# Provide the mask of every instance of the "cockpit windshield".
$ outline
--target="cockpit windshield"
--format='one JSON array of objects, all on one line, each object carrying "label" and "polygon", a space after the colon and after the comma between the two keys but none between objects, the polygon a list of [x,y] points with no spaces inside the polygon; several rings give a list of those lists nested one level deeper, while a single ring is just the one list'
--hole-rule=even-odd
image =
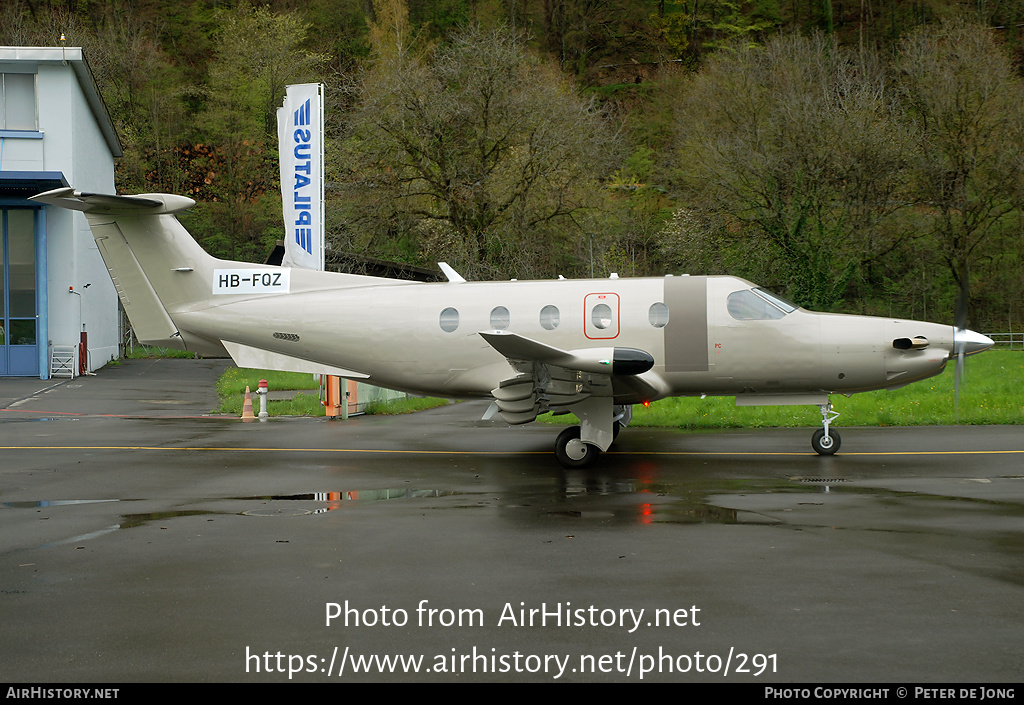
[{"label": "cockpit windshield", "polygon": [[729,313],[735,320],[777,320],[794,311],[797,307],[785,299],[762,288],[755,288],[734,292],[727,297],[727,304]]},{"label": "cockpit windshield", "polygon": [[753,289],[755,293],[780,308],[783,312],[787,314],[792,312],[799,307],[784,298],[766,289],[758,287]]}]

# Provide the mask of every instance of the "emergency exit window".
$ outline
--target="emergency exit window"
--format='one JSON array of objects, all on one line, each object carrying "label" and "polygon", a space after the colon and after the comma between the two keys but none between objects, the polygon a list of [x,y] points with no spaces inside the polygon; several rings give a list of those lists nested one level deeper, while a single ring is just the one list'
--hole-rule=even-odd
[{"label": "emergency exit window", "polygon": [[588,339],[612,339],[617,337],[619,333],[619,298],[617,293],[593,293],[585,296],[584,303],[585,311],[584,332]]}]

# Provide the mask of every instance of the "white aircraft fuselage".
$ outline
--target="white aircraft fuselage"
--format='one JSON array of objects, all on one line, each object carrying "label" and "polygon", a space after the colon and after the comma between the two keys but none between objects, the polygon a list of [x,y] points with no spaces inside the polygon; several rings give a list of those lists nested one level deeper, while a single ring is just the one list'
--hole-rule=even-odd
[{"label": "white aircraft fuselage", "polygon": [[[658,392],[622,403],[636,403],[676,395],[711,395],[852,393],[901,385],[941,373],[953,348],[952,326],[903,320],[818,313],[797,309],[778,319],[738,320],[728,313],[727,296],[755,285],[735,277],[680,277],[694,290],[707,287],[698,311],[683,298],[673,303],[670,289],[675,278],[442,283],[410,283],[364,278],[351,286],[308,289],[333,276],[293,269],[290,274],[292,293],[234,296],[168,311],[187,348],[210,354],[226,354],[223,343],[234,343],[345,370],[376,385],[448,398],[489,397],[493,388],[512,375],[508,360],[478,334],[495,330],[491,312],[502,306],[509,314],[504,330],[563,350],[626,347],[648,351],[655,361],[651,370],[640,374]],[[894,349],[893,340],[921,336],[930,341],[926,349]],[[593,305],[608,304],[613,316],[603,329],[593,325]],[[673,346],[697,337],[697,352],[672,361]],[[667,324],[657,327],[650,322],[650,308],[661,302],[669,311]],[[452,331],[441,329],[441,314],[453,310],[458,320]],[[544,307],[557,309],[557,327],[541,324]],[[686,307],[689,321],[679,315]]]},{"label": "white aircraft fuselage", "polygon": [[993,341],[976,333],[934,323],[874,317],[818,313],[800,309],[742,279],[729,276],[683,276],[535,281],[422,283],[218,260],[205,253],[172,214],[194,204],[191,199],[163,194],[104,196],[59,189],[36,196],[36,200],[84,212],[124,307],[141,342],[196,351],[205,355],[229,355],[241,366],[332,373],[399,390],[452,398],[493,398],[492,411],[509,423],[526,423],[545,411],[576,413],[582,425],[561,433],[555,451],[564,466],[588,466],[630,419],[630,405],[672,396],[735,395],[739,404],[814,404],[821,409],[823,426],[811,443],[819,453],[835,453],[840,439],[828,427],[834,417],[828,395],[896,387],[939,374],[951,358],[988,349]]}]

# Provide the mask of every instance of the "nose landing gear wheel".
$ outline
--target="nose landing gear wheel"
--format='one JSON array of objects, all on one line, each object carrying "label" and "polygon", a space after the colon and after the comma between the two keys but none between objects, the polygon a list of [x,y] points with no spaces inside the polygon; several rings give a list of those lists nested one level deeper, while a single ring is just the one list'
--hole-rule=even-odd
[{"label": "nose landing gear wheel", "polygon": [[841,440],[839,434],[834,431],[830,430],[828,438],[825,438],[825,433],[823,429],[817,429],[812,436],[811,444],[814,451],[820,455],[831,455],[837,452],[840,446]]},{"label": "nose landing gear wheel", "polygon": [[562,431],[556,439],[555,454],[557,459],[562,466],[571,469],[580,469],[590,467],[595,462],[600,451],[596,446],[580,441],[580,426],[572,426]]}]

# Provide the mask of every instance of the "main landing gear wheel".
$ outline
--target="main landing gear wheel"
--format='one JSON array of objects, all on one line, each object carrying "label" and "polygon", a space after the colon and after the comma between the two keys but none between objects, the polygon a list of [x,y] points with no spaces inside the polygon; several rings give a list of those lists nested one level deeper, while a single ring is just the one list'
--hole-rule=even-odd
[{"label": "main landing gear wheel", "polygon": [[590,467],[596,460],[600,452],[599,447],[580,441],[581,430],[579,426],[572,426],[562,431],[556,439],[555,452],[556,458],[563,467],[571,469],[580,469]]},{"label": "main landing gear wheel", "polygon": [[837,452],[841,443],[841,438],[834,430],[830,430],[828,437],[826,439],[824,429],[817,429],[812,436],[811,444],[814,451],[820,455],[831,455]]}]

